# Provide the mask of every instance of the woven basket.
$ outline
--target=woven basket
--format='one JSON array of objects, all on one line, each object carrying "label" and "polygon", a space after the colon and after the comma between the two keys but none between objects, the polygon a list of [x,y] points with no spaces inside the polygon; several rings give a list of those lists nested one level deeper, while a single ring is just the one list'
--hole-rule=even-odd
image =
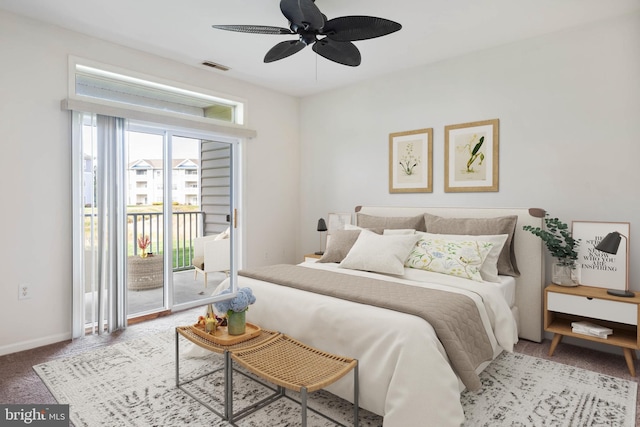
[{"label": "woven basket", "polygon": [[128,275],[127,288],[130,290],[141,290],[158,288],[163,286],[163,256],[149,256],[145,258],[137,256],[132,256],[128,258]]}]

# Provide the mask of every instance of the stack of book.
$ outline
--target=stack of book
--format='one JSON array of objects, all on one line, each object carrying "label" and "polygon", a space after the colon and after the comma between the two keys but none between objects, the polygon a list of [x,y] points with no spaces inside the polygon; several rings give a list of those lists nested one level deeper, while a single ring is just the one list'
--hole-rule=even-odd
[{"label": "stack of book", "polygon": [[587,335],[601,338],[605,339],[614,332],[613,330],[596,324],[584,321],[580,321],[578,322],[572,322],[572,331],[575,333]]}]

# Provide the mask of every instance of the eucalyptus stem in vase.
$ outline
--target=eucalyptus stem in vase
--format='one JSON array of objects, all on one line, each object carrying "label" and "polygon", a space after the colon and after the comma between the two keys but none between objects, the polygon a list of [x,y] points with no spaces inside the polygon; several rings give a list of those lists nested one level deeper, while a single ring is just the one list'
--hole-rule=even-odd
[{"label": "eucalyptus stem in vase", "polygon": [[535,227],[528,225],[523,226],[523,230],[528,231],[541,238],[550,254],[555,258],[557,262],[553,267],[552,276],[553,283],[566,286],[574,286],[578,284],[577,262],[580,240],[573,238],[569,226],[558,218],[552,217],[547,213],[544,220],[545,224],[545,228]]}]

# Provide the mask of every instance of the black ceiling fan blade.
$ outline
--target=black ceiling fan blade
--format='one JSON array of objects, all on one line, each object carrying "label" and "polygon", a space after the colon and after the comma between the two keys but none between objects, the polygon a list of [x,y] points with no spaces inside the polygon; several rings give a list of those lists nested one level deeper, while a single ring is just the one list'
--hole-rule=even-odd
[{"label": "black ceiling fan blade", "polygon": [[304,48],[307,45],[299,40],[293,40],[291,41],[287,41],[281,42],[276,45],[268,51],[264,58],[264,62],[267,63],[273,62],[287,57],[292,55],[298,52]]},{"label": "black ceiling fan blade", "polygon": [[354,67],[360,65],[361,61],[361,54],[355,45],[350,42],[337,42],[327,38],[323,38],[315,43],[313,46],[313,51],[327,59],[345,65]]},{"label": "black ceiling fan blade", "polygon": [[402,27],[399,23],[389,20],[381,18],[368,16],[345,16],[328,20],[325,24],[321,32],[332,40],[340,42],[363,40],[383,36],[400,30]]},{"label": "black ceiling fan blade", "polygon": [[307,29],[318,30],[323,27],[325,20],[324,16],[312,0],[281,0],[280,4],[280,8],[284,16],[295,26]]},{"label": "black ceiling fan blade", "polygon": [[291,30],[286,28],[269,26],[251,25],[212,25],[213,28],[229,31],[242,32],[248,33],[263,34],[272,34],[276,35],[289,34],[295,34]]}]

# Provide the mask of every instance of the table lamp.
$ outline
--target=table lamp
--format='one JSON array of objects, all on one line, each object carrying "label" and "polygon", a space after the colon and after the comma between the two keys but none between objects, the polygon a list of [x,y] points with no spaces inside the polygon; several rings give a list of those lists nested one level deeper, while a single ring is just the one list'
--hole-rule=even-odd
[{"label": "table lamp", "polygon": [[613,231],[605,236],[603,240],[594,248],[600,251],[614,255],[617,254],[622,237],[624,237],[626,242],[626,255],[625,272],[626,276],[625,281],[625,290],[610,289],[606,290],[608,294],[620,297],[634,297],[636,293],[629,291],[629,270],[628,266],[629,262],[629,241],[627,237],[617,231]]},{"label": "table lamp", "polygon": [[316,255],[323,255],[324,253],[322,250],[322,232],[326,232],[328,230],[327,227],[325,220],[321,217],[318,221],[317,227],[317,231],[320,232],[320,251],[315,252]]}]

